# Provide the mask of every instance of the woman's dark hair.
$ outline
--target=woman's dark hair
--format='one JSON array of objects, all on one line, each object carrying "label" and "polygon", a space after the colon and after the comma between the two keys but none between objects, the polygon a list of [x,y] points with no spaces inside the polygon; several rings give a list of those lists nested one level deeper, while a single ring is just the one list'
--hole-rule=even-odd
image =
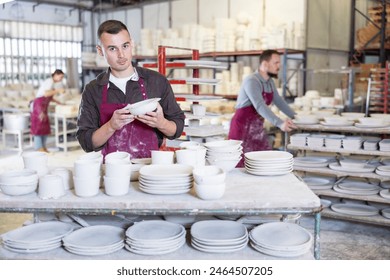
[{"label": "woman's dark hair", "polygon": [[264,61],[269,61],[271,58],[273,54],[275,54],[279,55],[279,53],[275,50],[270,49],[272,50],[267,50],[263,51],[261,55],[260,56],[260,64]]},{"label": "woman's dark hair", "polygon": [[120,21],[116,20],[108,20],[104,22],[99,26],[97,33],[98,38],[100,39],[101,35],[104,33],[114,34],[118,34],[120,31],[125,30],[128,32],[128,30],[125,24]]},{"label": "woman's dark hair", "polygon": [[53,77],[55,75],[65,75],[63,71],[60,69],[56,69],[52,74],[51,76]]}]

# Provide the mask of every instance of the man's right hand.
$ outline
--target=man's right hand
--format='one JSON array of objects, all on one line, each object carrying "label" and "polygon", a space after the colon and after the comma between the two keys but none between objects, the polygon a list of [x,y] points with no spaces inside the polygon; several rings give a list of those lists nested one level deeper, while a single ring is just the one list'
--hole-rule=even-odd
[{"label": "man's right hand", "polygon": [[109,125],[111,129],[115,131],[116,130],[120,129],[124,126],[134,121],[134,115],[130,114],[128,110],[123,108],[121,109],[115,110],[109,122]]},{"label": "man's right hand", "polygon": [[293,129],[297,129],[296,125],[295,125],[291,119],[288,119],[284,121],[280,128],[283,132],[289,132],[293,130]]}]

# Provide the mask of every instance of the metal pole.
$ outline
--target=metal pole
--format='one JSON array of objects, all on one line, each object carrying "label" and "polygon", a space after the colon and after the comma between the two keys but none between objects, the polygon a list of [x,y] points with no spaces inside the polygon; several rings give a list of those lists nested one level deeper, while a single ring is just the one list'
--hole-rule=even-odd
[{"label": "metal pole", "polygon": [[349,54],[349,64],[351,67],[354,58],[355,42],[355,19],[356,15],[355,14],[356,4],[356,0],[351,0],[351,10],[350,27],[350,31]]},{"label": "metal pole", "polygon": [[386,54],[385,50],[386,30],[386,0],[382,0],[382,9],[381,17],[380,42],[380,59],[381,67],[384,68],[386,64]]}]

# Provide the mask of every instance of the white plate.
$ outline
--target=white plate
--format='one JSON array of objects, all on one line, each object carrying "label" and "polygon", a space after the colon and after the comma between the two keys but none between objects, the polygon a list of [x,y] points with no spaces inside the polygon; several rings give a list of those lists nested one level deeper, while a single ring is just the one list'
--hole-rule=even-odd
[{"label": "white plate", "polygon": [[331,205],[331,209],[336,212],[346,214],[360,216],[370,216],[377,215],[379,212],[377,208],[372,206],[367,205],[353,204],[337,203]]},{"label": "white plate", "polygon": [[173,223],[159,220],[155,221],[144,221],[137,223],[127,229],[126,236],[134,240],[166,240],[164,241],[175,239],[182,234],[185,230],[183,226]]},{"label": "white plate", "polygon": [[75,254],[79,255],[92,256],[105,255],[113,253],[120,250],[124,247],[124,243],[123,243],[119,245],[118,246],[103,250],[85,250],[73,249],[75,248],[65,246],[64,248],[69,252]]},{"label": "white plate", "polygon": [[382,216],[386,218],[390,219],[390,208],[384,208],[386,209],[382,209],[381,212]]},{"label": "white plate", "polygon": [[337,186],[333,186],[333,190],[337,192],[342,193],[356,195],[375,195],[379,193],[379,188],[372,190],[354,190],[344,189]]},{"label": "white plate", "polygon": [[345,172],[357,172],[361,173],[372,172],[376,169],[376,167],[371,165],[367,165],[366,167],[362,168],[347,168],[343,167],[336,162],[329,164],[329,168],[333,170]]},{"label": "white plate", "polygon": [[355,126],[359,128],[382,128],[387,127],[390,125],[388,124],[381,124],[383,125],[377,124],[369,124],[355,123]]},{"label": "white plate", "polygon": [[202,221],[194,223],[191,228],[191,235],[198,240],[206,242],[230,241],[233,242],[236,240],[240,240],[243,236],[247,235],[247,228],[240,223],[234,221],[220,220],[213,220],[211,221]]},{"label": "white plate", "polygon": [[318,119],[317,121],[313,120],[293,120],[294,123],[298,125],[312,125],[317,124],[319,123]]},{"label": "white plate", "polygon": [[170,179],[174,179],[180,177],[182,177],[180,178],[192,176],[192,173],[193,167],[188,165],[172,164],[170,165],[148,165],[144,166],[139,170],[140,176],[144,176],[144,177],[149,179],[152,178],[156,180],[162,179],[163,180]]},{"label": "white plate", "polygon": [[174,247],[167,249],[162,250],[157,248],[153,250],[139,250],[132,248],[128,245],[126,243],[125,247],[127,250],[133,253],[143,255],[159,255],[171,253],[177,250],[181,247],[186,243],[186,240],[184,238],[181,243],[180,243],[175,247]]},{"label": "white plate", "polygon": [[274,250],[265,248],[257,245],[252,242],[250,242],[251,246],[256,250],[264,254],[266,254],[272,256],[284,258],[291,258],[300,256],[308,252],[310,248],[309,249],[305,248],[300,250],[292,251]]},{"label": "white plate", "polygon": [[255,161],[266,162],[284,161],[289,160],[293,158],[292,154],[288,152],[278,151],[257,151],[253,152],[248,152],[244,154],[247,159]]},{"label": "white plate", "polygon": [[73,225],[57,221],[48,221],[50,222],[36,223],[13,230],[6,233],[1,236],[3,240],[8,240],[16,242],[24,243],[47,242],[57,240],[61,240],[65,236],[73,231],[74,228]]},{"label": "white plate", "polygon": [[362,182],[342,182],[338,184],[338,186],[339,188],[352,191],[364,191],[371,190],[369,191],[375,190],[379,190],[379,187],[376,185],[368,183]]},{"label": "white plate", "polygon": [[252,171],[252,169],[247,169],[246,167],[246,170],[249,174],[263,176],[267,176],[282,175],[287,174],[293,171],[293,168],[290,169],[286,171],[281,170],[277,171],[264,171],[266,172],[260,171]]},{"label": "white plate", "polygon": [[241,245],[237,247],[233,248],[222,249],[213,247],[205,248],[200,246],[193,242],[191,242],[192,247],[200,251],[208,253],[228,253],[238,251],[244,249],[247,245],[247,243]]},{"label": "white plate", "polygon": [[383,190],[381,190],[379,194],[380,194],[380,196],[386,199],[390,199],[390,191],[387,189]]},{"label": "white plate", "polygon": [[303,180],[307,185],[311,187],[312,186],[320,186],[327,185],[331,183],[331,180],[329,179],[324,178],[310,177],[304,177]]},{"label": "white plate", "polygon": [[131,162],[134,164],[151,164],[151,158],[137,158],[135,159],[131,159]]},{"label": "white plate", "polygon": [[68,245],[80,248],[96,248],[110,246],[124,240],[124,229],[117,227],[105,225],[98,225],[96,226],[91,226],[82,228],[73,232],[67,236],[63,238],[63,242]]},{"label": "white plate", "polygon": [[338,122],[334,123],[330,123],[323,121],[322,121],[319,123],[325,126],[339,127],[352,126],[353,126],[354,122],[352,121]]},{"label": "white plate", "polygon": [[149,194],[162,195],[182,194],[186,193],[190,191],[190,188],[184,189],[173,190],[159,189],[149,189],[140,187],[140,190],[144,192]]},{"label": "white plate", "polygon": [[49,251],[58,248],[62,247],[61,246],[61,242],[58,242],[57,244],[49,246],[43,247],[45,248],[33,249],[25,249],[15,248],[11,246],[9,246],[5,244],[3,244],[4,248],[5,248],[10,251],[17,253],[39,253]]}]

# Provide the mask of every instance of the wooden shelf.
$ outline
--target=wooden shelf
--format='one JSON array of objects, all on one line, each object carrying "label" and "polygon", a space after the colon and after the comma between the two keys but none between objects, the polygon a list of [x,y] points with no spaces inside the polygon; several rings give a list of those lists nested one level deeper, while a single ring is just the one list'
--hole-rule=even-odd
[{"label": "wooden shelf", "polygon": [[371,216],[356,216],[348,215],[336,212],[335,212],[330,209],[325,208],[321,213],[322,216],[325,217],[336,219],[341,219],[350,221],[355,222],[359,222],[383,226],[390,226],[390,219],[388,219],[378,214],[379,215]]},{"label": "wooden shelf", "polygon": [[323,132],[321,131],[334,132],[348,132],[353,133],[372,134],[390,134],[390,127],[376,128],[360,128],[353,126],[346,126],[340,127],[330,126],[326,126],[319,124],[314,124],[312,125],[296,125],[299,130],[312,131],[316,131]]},{"label": "wooden shelf", "polygon": [[380,203],[389,204],[389,208],[390,206],[390,200],[382,197],[379,194],[375,195],[368,195],[370,196],[364,195],[358,195],[346,194],[337,192],[332,189],[329,189],[325,190],[313,190],[314,194],[328,196],[340,198],[345,198],[357,200],[367,201]]}]

